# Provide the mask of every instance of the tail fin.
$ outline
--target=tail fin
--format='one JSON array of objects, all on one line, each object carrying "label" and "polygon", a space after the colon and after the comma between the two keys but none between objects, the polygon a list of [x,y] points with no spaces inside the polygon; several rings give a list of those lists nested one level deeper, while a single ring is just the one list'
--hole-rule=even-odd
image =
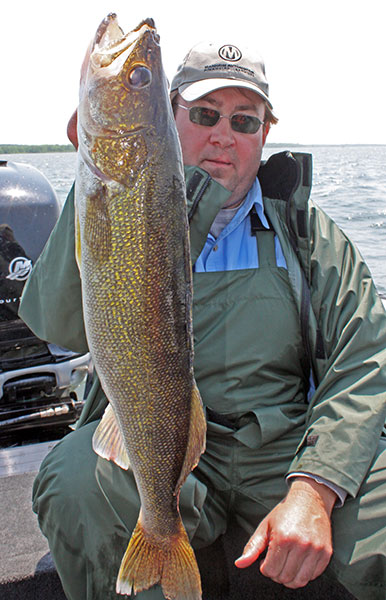
[{"label": "tail fin", "polygon": [[165,597],[169,600],[201,600],[201,580],[195,556],[180,518],[178,533],[174,535],[169,546],[156,544],[146,538],[146,534],[139,518],[122,561],[117,579],[116,590],[117,594],[131,594],[132,590],[136,593],[149,588],[153,585],[160,583]]}]

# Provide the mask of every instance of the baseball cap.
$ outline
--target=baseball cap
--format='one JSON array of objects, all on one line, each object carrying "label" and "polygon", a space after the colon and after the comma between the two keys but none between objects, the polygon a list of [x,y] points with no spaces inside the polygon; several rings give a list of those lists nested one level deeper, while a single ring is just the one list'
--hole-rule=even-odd
[{"label": "baseball cap", "polygon": [[230,44],[217,44],[213,42],[200,42],[190,50],[179,67],[171,83],[170,92],[172,98],[178,93],[187,101],[196,100],[218,89],[229,87],[240,87],[252,90],[261,96],[268,104],[272,108],[268,95],[269,88],[265,73],[265,66],[262,58],[255,51],[243,46]]}]

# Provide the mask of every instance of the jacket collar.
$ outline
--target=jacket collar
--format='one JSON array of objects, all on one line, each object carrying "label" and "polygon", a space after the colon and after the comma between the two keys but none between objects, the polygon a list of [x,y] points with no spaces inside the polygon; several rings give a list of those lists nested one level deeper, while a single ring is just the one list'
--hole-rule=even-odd
[{"label": "jacket collar", "polygon": [[262,195],[274,199],[280,199],[286,201],[290,200],[299,186],[307,189],[307,196],[309,197],[311,189],[312,167],[312,155],[305,153],[292,153],[287,151],[272,155],[267,161],[262,162],[258,173],[258,177],[262,190]]}]

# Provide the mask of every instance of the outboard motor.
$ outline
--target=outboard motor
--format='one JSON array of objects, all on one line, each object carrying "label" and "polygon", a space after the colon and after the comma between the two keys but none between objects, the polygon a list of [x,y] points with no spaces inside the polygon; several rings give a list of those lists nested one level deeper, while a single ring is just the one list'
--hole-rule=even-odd
[{"label": "outboard motor", "polygon": [[0,446],[6,444],[15,435],[20,439],[32,430],[39,429],[39,435],[52,428],[66,426],[76,420],[82,407],[84,391],[90,364],[89,355],[79,355],[38,339],[18,316],[19,302],[24,285],[59,216],[61,208],[53,188],[47,178],[37,169],[30,165],[2,160],[0,164]]},{"label": "outboard motor", "polygon": [[32,270],[32,266],[41,252],[60,214],[60,206],[53,188],[45,176],[34,167],[26,164],[4,161],[0,161],[0,321],[11,320],[17,313],[20,297],[24,284]]}]

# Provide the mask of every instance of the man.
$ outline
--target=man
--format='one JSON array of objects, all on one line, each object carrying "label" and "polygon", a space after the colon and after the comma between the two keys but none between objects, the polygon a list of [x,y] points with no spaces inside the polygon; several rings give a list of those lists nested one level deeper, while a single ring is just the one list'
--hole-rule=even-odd
[{"label": "man", "polygon": [[[235,565],[243,569],[268,550],[259,568],[264,575],[293,589],[305,585],[327,569],[361,600],[386,598],[386,444],[380,437],[386,414],[386,317],[368,271],[355,248],[328,217],[308,201],[310,182],[310,158],[306,155],[277,155],[261,166],[261,154],[273,117],[263,63],[252,51],[228,45],[200,44],[188,53],[171,84],[171,96],[186,169],[194,281],[195,374],[206,410],[208,423],[207,450],[181,490],[180,506],[183,520],[195,549],[208,545],[225,531],[230,513],[252,537]],[[138,499],[132,474],[96,456],[91,449],[91,438],[107,403],[96,378],[76,431],[65,438],[45,460],[34,486],[34,508],[50,545],[68,599],[117,598],[113,591],[118,567],[138,514]],[[73,211],[71,194],[58,225],[25,291],[21,315],[40,336],[82,352],[86,347],[81,315],[79,282],[73,255]],[[60,315],[46,303],[37,314],[33,301],[48,268],[63,291],[63,280],[72,284],[74,291],[60,298]],[[159,587],[138,594],[138,598],[163,598]],[[70,314],[74,327],[65,327]]]}]

